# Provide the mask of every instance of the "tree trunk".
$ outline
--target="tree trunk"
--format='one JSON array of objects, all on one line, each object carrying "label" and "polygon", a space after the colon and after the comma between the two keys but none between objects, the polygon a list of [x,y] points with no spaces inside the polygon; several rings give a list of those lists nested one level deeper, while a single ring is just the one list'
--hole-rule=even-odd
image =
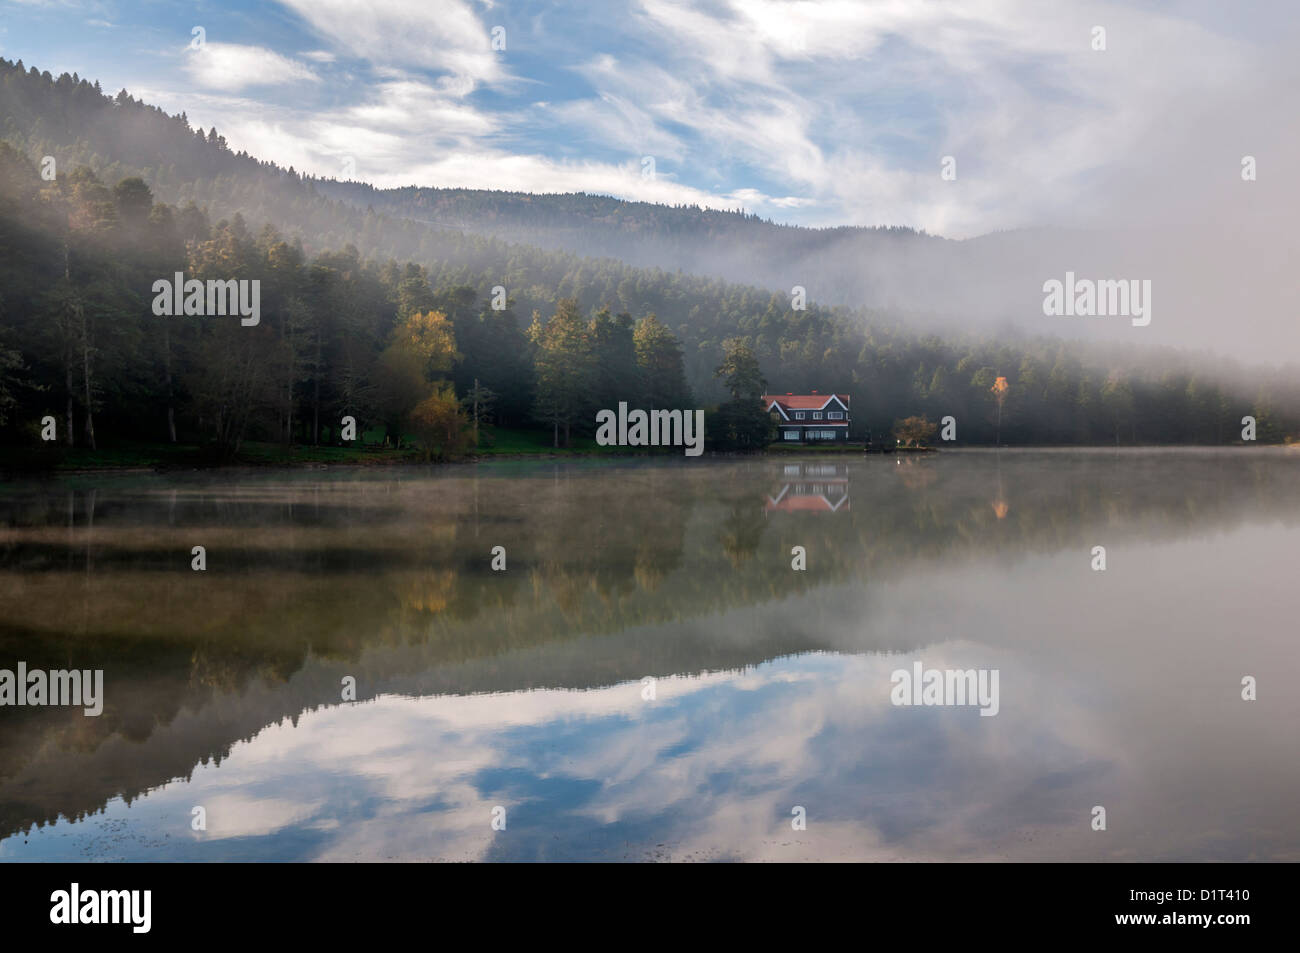
[{"label": "tree trunk", "polygon": [[281,323],[281,340],[286,343],[286,362],[285,403],[283,424],[284,441],[286,448],[292,446],[294,439],[294,381],[296,370],[296,353],[293,333],[288,327],[291,318],[292,310],[288,309],[284,313]]},{"label": "tree trunk", "polygon": [[[90,332],[84,308],[78,296],[73,292],[70,274],[70,253],[66,240],[63,247],[65,269],[64,278],[76,316],[82,351],[83,379],[86,408],[85,428],[87,440],[91,450],[95,449],[90,377],[91,375],[89,353],[90,348],[89,341]],[[69,439],[71,440],[72,421],[71,416],[71,399],[69,399]],[[68,375],[69,395],[71,392],[71,373],[69,368]]]},{"label": "tree trunk", "polygon": [[84,310],[83,312],[83,333],[82,337],[83,353],[83,377],[85,400],[85,428],[88,445],[91,450],[96,450],[93,417],[90,359],[89,352],[89,331],[85,323]]},{"label": "tree trunk", "polygon": [[171,355],[169,325],[164,322],[164,357],[165,381],[167,396],[167,420],[169,441],[174,445],[177,441],[176,435],[173,384],[171,366]]},{"label": "tree trunk", "polygon": [[284,394],[285,400],[282,418],[282,439],[286,448],[292,445],[293,439],[293,410],[292,405],[293,397],[292,392],[293,388],[292,375],[292,360],[290,357],[290,367],[286,381]]},{"label": "tree trunk", "polygon": [[74,391],[72,361],[73,355],[72,323],[69,311],[72,298],[70,272],[70,252],[65,238],[63,249],[65,271],[64,275],[65,287],[68,297],[61,302],[60,313],[61,333],[63,348],[63,360],[65,371],[66,410],[65,415],[65,439],[69,448],[74,447]]},{"label": "tree trunk", "polygon": [[74,446],[74,411],[73,382],[70,351],[65,348],[65,378],[66,400],[65,423],[65,437],[68,447]]},{"label": "tree trunk", "polygon": [[321,366],[322,364],[321,353],[322,348],[319,328],[316,337],[316,358],[314,372],[314,399],[313,422],[313,445],[319,446],[320,385]]}]

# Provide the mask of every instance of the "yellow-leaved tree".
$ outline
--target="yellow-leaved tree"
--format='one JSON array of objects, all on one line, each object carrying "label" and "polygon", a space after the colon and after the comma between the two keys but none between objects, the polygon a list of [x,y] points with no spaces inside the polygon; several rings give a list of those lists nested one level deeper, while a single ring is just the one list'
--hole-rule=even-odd
[{"label": "yellow-leaved tree", "polygon": [[461,356],[457,350],[453,324],[442,311],[413,313],[395,327],[389,344],[379,359],[383,368],[381,402],[389,435],[396,434],[398,445],[404,427],[409,427],[425,449],[426,459],[445,459],[465,450],[467,423],[456,399],[453,385],[444,379]]},{"label": "yellow-leaved tree", "polygon": [[456,347],[453,324],[444,313],[437,311],[412,314],[395,328],[391,347],[396,347],[424,361],[422,370],[426,379],[435,380],[451,372],[454,362],[461,357]]},{"label": "yellow-leaved tree", "polygon": [[450,382],[438,382],[433,385],[430,393],[416,405],[409,415],[409,425],[424,449],[426,460],[445,460],[456,456],[471,447],[473,440],[461,405]]}]

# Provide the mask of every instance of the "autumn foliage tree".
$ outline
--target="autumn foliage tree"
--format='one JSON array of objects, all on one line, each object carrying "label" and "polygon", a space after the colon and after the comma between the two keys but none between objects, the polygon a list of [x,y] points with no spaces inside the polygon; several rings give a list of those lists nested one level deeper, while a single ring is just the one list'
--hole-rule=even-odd
[{"label": "autumn foliage tree", "polygon": [[383,381],[381,402],[389,434],[400,444],[403,426],[409,426],[425,448],[426,457],[444,459],[465,449],[467,424],[451,382],[444,379],[458,358],[453,327],[445,314],[435,311],[412,313],[394,328],[389,344],[380,357]]},{"label": "autumn foliage tree", "polygon": [[937,424],[931,421],[925,416],[912,416],[895,421],[893,433],[896,439],[902,442],[904,446],[923,446],[937,432]]},{"label": "autumn foliage tree", "polygon": [[443,461],[455,457],[472,447],[474,441],[472,433],[468,427],[461,404],[456,397],[453,385],[449,382],[443,381],[433,384],[430,393],[416,405],[409,415],[409,425],[423,448],[426,461]]}]

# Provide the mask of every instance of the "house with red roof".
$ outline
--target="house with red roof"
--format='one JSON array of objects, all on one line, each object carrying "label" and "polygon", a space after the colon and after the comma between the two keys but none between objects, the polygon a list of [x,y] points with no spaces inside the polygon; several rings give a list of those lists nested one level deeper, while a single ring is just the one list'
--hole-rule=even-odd
[{"label": "house with red roof", "polygon": [[779,440],[784,443],[847,442],[850,419],[850,394],[824,394],[814,391],[806,396],[789,393],[782,395],[762,395],[761,400],[774,419],[779,431]]}]

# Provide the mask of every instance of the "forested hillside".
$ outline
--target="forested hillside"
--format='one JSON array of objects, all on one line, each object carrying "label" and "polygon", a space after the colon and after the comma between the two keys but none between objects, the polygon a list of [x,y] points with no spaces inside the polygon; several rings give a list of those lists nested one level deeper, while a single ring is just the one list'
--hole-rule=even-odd
[{"label": "forested hillside", "polygon": [[[518,219],[501,234],[523,239],[531,226],[495,193],[456,192],[431,207],[428,223],[376,209],[329,197],[355,187],[321,183],[228,148],[222,137],[122,94],[109,98],[93,83],[0,60],[0,430],[6,443],[29,443],[46,413],[60,419],[60,439],[85,443],[108,434],[151,440],[209,439],[228,449],[244,437],[312,442],[337,439],[336,421],[349,410],[368,426],[400,431],[427,399],[426,428],[449,427],[443,416],[478,383],[494,392],[496,413],[503,422],[589,427],[592,402],[665,393],[711,407],[728,397],[716,370],[737,347],[753,349],[770,390],[850,392],[857,426],[886,433],[897,419],[917,414],[958,417],[961,443],[992,442],[999,433],[993,383],[1005,376],[1000,439],[1012,444],[1236,442],[1245,413],[1257,416],[1261,441],[1300,432],[1300,386],[1291,372],[1260,372],[1165,351],[1088,345],[1020,334],[918,334],[891,315],[817,305],[793,311],[789,294],[460,232],[439,219],[466,209]],[[178,271],[188,276],[262,280],[262,324],[251,329],[234,320],[154,316],[151,284]],[[654,235],[693,221],[691,241],[738,245],[746,235],[786,234],[779,227],[731,213],[666,214],[655,206],[564,196],[565,227],[581,231],[584,217],[648,222]],[[657,340],[671,357],[666,363],[637,352],[642,339]],[[905,231],[866,234],[883,241],[939,241]],[[488,305],[499,286],[509,298],[505,311]],[[40,175],[45,156],[53,157],[56,179]],[[797,229],[814,242],[831,233]],[[677,349],[684,382],[674,384]]]},{"label": "forested hillside", "polygon": [[920,250],[929,251],[936,267],[942,267],[945,254],[957,254],[956,243],[902,227],[808,229],[776,224],[749,213],[688,206],[666,206],[588,194],[533,195],[515,192],[411,187],[381,190],[364,183],[314,180],[320,193],[352,204],[439,227],[592,256],[609,256],[639,267],[706,274],[733,282],[787,289],[798,283],[821,301],[847,306],[881,301],[886,277],[877,270],[892,271],[889,259]]}]

